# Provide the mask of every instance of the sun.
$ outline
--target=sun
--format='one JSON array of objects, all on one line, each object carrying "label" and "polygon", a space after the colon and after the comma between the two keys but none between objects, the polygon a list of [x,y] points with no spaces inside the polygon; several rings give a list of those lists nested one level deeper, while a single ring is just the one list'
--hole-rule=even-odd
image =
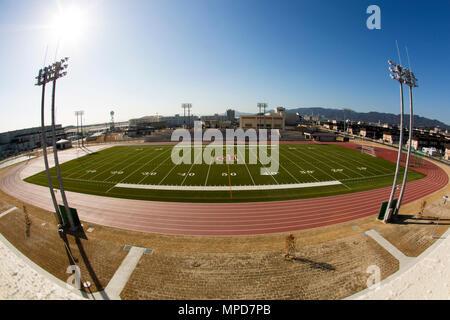
[{"label": "sun", "polygon": [[77,6],[73,5],[66,8],[60,8],[59,12],[53,18],[52,26],[53,32],[58,38],[63,38],[69,40],[77,40],[81,38],[84,34],[86,30],[87,24],[87,17],[85,13]]}]

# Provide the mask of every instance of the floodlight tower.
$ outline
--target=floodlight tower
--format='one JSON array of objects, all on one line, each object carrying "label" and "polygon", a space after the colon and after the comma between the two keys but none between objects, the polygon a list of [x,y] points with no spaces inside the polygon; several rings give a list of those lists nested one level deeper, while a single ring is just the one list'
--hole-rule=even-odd
[{"label": "floodlight tower", "polygon": [[265,110],[263,111],[264,123],[264,128],[266,127],[266,123],[265,114],[267,106],[267,103],[258,103],[257,106],[259,109],[261,115],[261,109]]},{"label": "floodlight tower", "polygon": [[390,75],[391,78],[398,81],[400,86],[401,109],[400,126],[399,142],[397,160],[396,167],[392,189],[390,195],[387,206],[385,214],[383,219],[385,223],[389,221],[393,212],[393,208],[391,208],[393,200],[397,187],[397,183],[400,165],[401,159],[402,150],[403,134],[403,124],[404,112],[403,89],[403,83],[405,83],[405,70],[402,66],[395,63],[388,59],[388,64],[392,66],[388,68],[392,72]]},{"label": "floodlight tower", "polygon": [[410,160],[411,148],[412,141],[413,123],[413,106],[412,87],[418,87],[416,78],[413,72],[405,68],[405,74],[404,83],[409,86],[410,110],[409,136],[409,141],[408,146],[407,157],[405,166],[405,170],[401,189],[394,214],[394,215],[398,214],[400,208],[404,193],[406,185]]},{"label": "floodlight tower", "polygon": [[78,147],[80,147],[80,140],[79,142],[80,134],[78,130],[79,120],[80,117],[81,123],[81,143],[83,147],[83,137],[82,120],[82,116],[84,115],[84,111],[75,111],[75,115],[77,116],[77,128],[78,140],[77,138],[78,143]]},{"label": "floodlight tower", "polygon": [[[259,130],[261,126],[261,113],[262,105],[261,103],[257,103],[257,106],[259,110],[257,120],[257,129]],[[259,127],[258,125],[259,123]]]},{"label": "floodlight tower", "polygon": [[39,74],[36,78],[38,82],[34,85],[42,86],[41,109],[41,125],[42,143],[43,155],[49,189],[51,196],[54,208],[54,212],[58,225],[62,225],[63,223],[59,209],[54,191],[53,184],[51,179],[48,161],[47,152],[47,133],[45,125],[45,114],[44,110],[45,100],[45,87],[49,80],[51,71],[51,67],[46,67],[39,70]]},{"label": "floodlight tower", "polygon": [[83,118],[84,112],[82,109],[80,112],[80,123],[81,139],[81,144],[83,148],[84,146],[84,141],[83,124]]},{"label": "floodlight tower", "polygon": [[188,111],[188,126],[190,129],[190,109],[192,108],[192,104],[190,103],[182,103],[182,107],[184,110],[184,125],[186,128],[186,123],[185,119],[186,115],[186,108]]},{"label": "floodlight tower", "polygon": [[111,121],[110,130],[113,131],[115,130],[115,126],[114,119],[115,112],[114,111],[110,111]]},{"label": "floodlight tower", "polygon": [[60,211],[57,204],[51,180],[47,157],[46,147],[44,113],[45,89],[45,84],[52,81],[52,124],[51,128],[52,134],[52,142],[55,165],[61,195],[70,227],[72,231],[76,230],[70,211],[64,189],[60,171],[59,159],[57,154],[55,126],[55,104],[56,80],[67,75],[67,71],[64,70],[68,67],[67,62],[69,58],[67,57],[45,68],[40,70],[37,78],[38,82],[35,85],[43,85],[41,109],[41,116],[43,136],[43,146],[44,160],[46,168],[47,176],[51,193],[52,199],[57,216],[58,222],[60,225],[62,221]]}]

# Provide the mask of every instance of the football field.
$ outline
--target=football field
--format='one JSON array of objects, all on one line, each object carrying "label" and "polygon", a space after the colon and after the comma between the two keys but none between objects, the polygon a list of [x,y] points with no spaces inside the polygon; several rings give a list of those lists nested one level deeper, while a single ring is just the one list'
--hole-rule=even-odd
[{"label": "football field", "polygon": [[[208,164],[203,162],[202,152],[191,152],[191,164],[173,164],[171,156],[173,145],[152,145],[116,146],[72,160],[61,165],[65,190],[104,196],[149,200],[199,202],[236,202],[282,200],[315,197],[348,193],[390,186],[393,179],[395,164],[370,154],[332,144],[279,144],[278,170],[274,172],[260,169],[270,165],[250,164],[250,157],[259,155],[256,147],[247,145],[243,148],[223,149],[222,157],[234,163]],[[45,171],[25,179],[28,182],[47,186]],[[410,169],[408,177],[409,181],[422,178],[424,174]],[[55,168],[51,171],[55,187],[57,185]],[[243,164],[238,163],[237,159],[245,159]],[[201,164],[195,164],[194,160],[201,161]],[[399,179],[401,184],[402,173]]]}]

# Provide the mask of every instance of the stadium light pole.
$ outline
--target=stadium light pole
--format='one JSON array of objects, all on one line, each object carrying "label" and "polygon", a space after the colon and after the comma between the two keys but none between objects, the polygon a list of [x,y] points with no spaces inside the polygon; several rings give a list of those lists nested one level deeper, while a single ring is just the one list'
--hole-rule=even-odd
[{"label": "stadium light pole", "polygon": [[[82,120],[81,118],[84,113],[84,111],[76,111],[75,114],[77,117],[77,133],[78,137],[77,142],[79,148],[80,146],[80,134],[82,138]],[[79,132],[79,117],[81,121],[81,129]],[[80,132],[81,130],[81,134]]]},{"label": "stadium light pole", "polygon": [[[43,78],[43,83],[45,84],[52,81],[52,104],[51,108],[52,114],[52,123],[51,127],[52,137],[52,142],[55,165],[61,196],[69,223],[70,230],[75,231],[76,227],[73,221],[68,204],[64,189],[60,170],[59,161],[57,153],[56,137],[55,122],[55,104],[56,84],[56,80],[67,75],[67,71],[64,70],[68,67],[67,62],[69,58],[65,58],[56,62],[48,67]],[[47,167],[46,167],[48,179],[50,175],[47,162]],[[44,103],[42,103],[42,121],[43,119],[44,107]],[[57,204],[55,199],[54,205]],[[40,84],[41,80],[37,82]],[[59,209],[58,211],[59,215],[60,213]]]},{"label": "stadium light pole", "polygon": [[[184,120],[185,118],[186,116],[186,108],[188,111],[188,126],[190,129],[190,122],[191,124],[190,117],[190,109],[192,108],[192,104],[190,103],[182,103],[182,107],[184,110]],[[185,126],[186,128],[186,121],[185,119],[184,121]]]},{"label": "stadium light pole", "polygon": [[413,72],[405,68],[405,84],[409,86],[410,110],[409,136],[409,141],[408,146],[407,157],[405,166],[405,170],[401,189],[394,214],[397,215],[400,209],[403,197],[405,190],[408,174],[410,159],[412,141],[413,123],[413,104],[412,87],[418,87],[416,78]]},{"label": "stadium light pole", "polygon": [[82,109],[80,112],[80,123],[81,139],[81,143],[83,149],[84,147],[84,142],[83,125],[83,118],[84,112]]},{"label": "stadium light pole", "polygon": [[387,206],[383,221],[386,223],[390,220],[393,210],[391,207],[395,194],[397,188],[397,184],[402,152],[403,132],[404,105],[403,92],[403,84],[405,81],[405,73],[403,67],[388,59],[388,64],[392,66],[388,68],[392,72],[390,75],[391,78],[398,81],[400,86],[401,110],[400,123],[400,127],[399,142],[397,160],[394,178],[393,184]]},{"label": "stadium light pole", "polygon": [[[265,113],[267,107],[267,103],[257,103],[257,107],[259,108],[260,114],[259,119],[261,120],[261,109],[265,110],[263,112],[264,126],[264,130],[266,126],[266,122]],[[260,128],[261,126],[261,121],[260,122]]]},{"label": "stadium light pole", "polygon": [[77,146],[79,149],[79,127],[78,129],[79,125],[78,112],[79,111],[75,111],[75,115],[77,119],[77,124],[76,128],[77,136]]},{"label": "stadium light pole", "polygon": [[42,86],[41,109],[41,123],[42,139],[42,143],[43,155],[46,173],[48,183],[54,209],[54,212],[59,228],[63,223],[60,211],[57,202],[50,173],[47,154],[47,133],[45,125],[45,111],[44,113],[45,105],[45,88],[46,84],[49,80],[51,70],[48,66],[44,68],[39,70],[39,74],[36,78],[38,82],[34,85]]}]

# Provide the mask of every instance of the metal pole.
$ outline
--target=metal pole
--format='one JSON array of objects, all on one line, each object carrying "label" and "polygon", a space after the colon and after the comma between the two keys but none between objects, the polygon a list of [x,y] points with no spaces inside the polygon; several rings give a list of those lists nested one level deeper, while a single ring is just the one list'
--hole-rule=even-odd
[{"label": "metal pole", "polygon": [[55,127],[55,97],[56,83],[56,79],[53,80],[52,97],[52,135],[53,151],[56,171],[60,189],[61,196],[63,201],[66,212],[66,215],[69,221],[71,231],[76,229],[71,215],[70,210],[65,193],[62,180],[57,152],[56,140]]},{"label": "metal pole", "polygon": [[83,121],[82,123],[83,112],[80,113],[80,118],[81,134],[81,142],[83,148],[84,146],[83,131]]},{"label": "metal pole", "polygon": [[410,101],[410,114],[409,135],[409,140],[407,157],[405,166],[405,170],[403,178],[403,181],[401,189],[394,214],[398,214],[398,212],[400,208],[404,193],[406,185],[410,160],[411,146],[412,142],[413,122],[413,109],[412,86],[409,87]]},{"label": "metal pole", "polygon": [[75,112],[77,119],[77,144],[78,148],[80,148],[79,141],[80,134],[79,133],[79,121],[78,117],[79,119],[78,111]]},{"label": "metal pole", "polygon": [[264,125],[264,129],[266,129],[266,115],[265,117],[266,111],[266,104],[263,104],[263,111]]},{"label": "metal pole", "polygon": [[386,211],[384,218],[384,222],[388,222],[390,219],[392,212],[391,207],[395,194],[397,187],[397,183],[400,165],[401,159],[402,150],[403,130],[404,105],[403,100],[403,85],[402,81],[399,81],[400,85],[401,105],[400,131],[399,141],[399,145],[397,159],[396,167],[393,184]]},{"label": "metal pole", "polygon": [[62,225],[62,219],[54,192],[53,186],[51,178],[47,155],[46,129],[45,126],[45,115],[44,111],[45,99],[45,83],[43,83],[42,93],[41,110],[41,119],[42,137],[42,141],[43,155],[46,172],[47,178],[48,183],[51,196],[54,207],[54,214],[57,221],[58,225]]}]

